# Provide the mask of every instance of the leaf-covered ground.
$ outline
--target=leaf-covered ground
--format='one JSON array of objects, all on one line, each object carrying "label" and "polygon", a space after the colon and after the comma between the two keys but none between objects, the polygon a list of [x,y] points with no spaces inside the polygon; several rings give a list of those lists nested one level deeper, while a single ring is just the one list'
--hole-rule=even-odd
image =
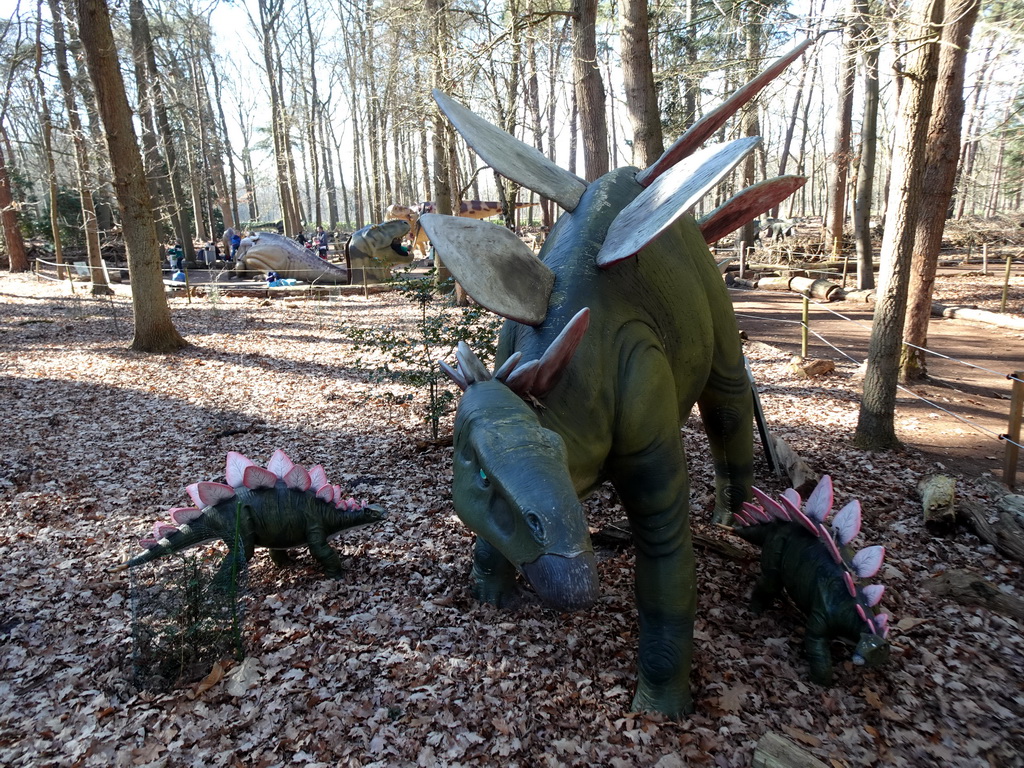
[{"label": "leaf-covered ground", "polygon": [[[633,557],[630,547],[600,549],[601,601],[590,610],[562,616],[530,603],[511,613],[476,603],[468,589],[471,536],[453,513],[450,496],[451,447],[425,442],[421,392],[369,382],[370,356],[353,348],[348,328],[414,322],[416,309],[393,294],[314,301],[213,297],[171,300],[174,321],[192,345],[173,357],[127,352],[130,319],[124,298],[109,304],[11,275],[0,282],[0,389],[4,436],[0,447],[0,763],[11,766],[234,765],[456,766],[467,765],[745,766],[765,732],[781,733],[830,766],[1012,766],[1024,764],[1024,641],[1018,621],[944,601],[921,587],[947,569],[971,569],[1011,596],[1023,592],[1021,569],[963,530],[939,539],[924,530],[913,486],[931,467],[915,452],[867,456],[850,447],[859,395],[851,364],[815,383],[793,377],[786,354],[758,344],[750,353],[770,423],[817,471],[835,476],[837,504],[859,497],[866,511],[860,542],[887,545],[884,606],[893,614],[894,655],[888,667],[867,672],[849,663],[849,650],[836,646],[838,681],[829,689],[807,683],[800,617],[785,605],[757,617],[745,605],[759,566],[753,557],[735,558],[698,548],[699,603],[693,681],[698,713],[679,721],[628,712],[635,678],[636,622],[631,596]],[[277,447],[303,464],[323,463],[331,479],[391,511],[385,523],[353,532],[335,542],[347,570],[341,580],[325,580],[305,551],[293,568],[278,570],[262,551],[250,569],[244,628],[248,656],[242,663],[224,658],[198,679],[165,693],[134,688],[130,577],[106,570],[137,551],[136,540],[171,507],[186,505],[186,484],[222,478],[224,455],[236,449],[263,463]],[[714,479],[696,418],[683,429],[690,456],[694,529],[706,537],[721,537],[709,523]],[[609,489],[588,502],[594,530],[623,516]],[[783,489],[759,458],[756,482],[773,493]]]}]

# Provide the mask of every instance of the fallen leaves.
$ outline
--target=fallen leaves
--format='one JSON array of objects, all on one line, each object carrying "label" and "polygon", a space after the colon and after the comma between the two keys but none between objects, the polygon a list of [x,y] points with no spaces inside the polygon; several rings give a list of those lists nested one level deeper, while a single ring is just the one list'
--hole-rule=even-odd
[{"label": "fallen leaves", "polygon": [[[893,613],[896,650],[888,668],[869,672],[850,664],[848,649],[835,645],[837,683],[827,690],[806,682],[802,619],[785,604],[756,617],[745,607],[758,565],[702,547],[697,556],[699,601],[693,679],[697,713],[678,721],[628,712],[635,682],[637,631],[632,592],[632,549],[600,549],[601,600],[591,610],[559,616],[528,601],[515,612],[479,605],[470,595],[471,535],[453,514],[450,498],[451,446],[425,443],[418,393],[398,386],[386,402],[357,365],[343,328],[353,323],[413,322],[409,306],[385,294],[286,305],[223,297],[217,305],[172,299],[175,322],[194,345],[180,355],[159,358],[126,352],[105,310],[26,280],[7,278],[0,310],[0,386],[7,438],[0,445],[0,646],[0,763],[7,765],[237,765],[241,752],[252,766],[484,765],[745,766],[764,732],[781,732],[831,766],[1019,765],[1024,741],[1020,669],[1024,669],[1024,633],[1018,621],[949,603],[920,589],[931,574],[972,567],[1001,591],[1020,594],[1022,569],[964,533],[934,539],[921,524],[912,488],[926,467],[912,454],[865,455],[850,447],[858,394],[849,365],[813,385],[786,372],[789,356],[764,347],[749,354],[770,424],[818,471],[833,473],[838,505],[859,497],[866,511],[860,543],[887,546],[884,607]],[[218,664],[176,692],[152,693],[132,687],[131,603],[126,580],[104,572],[135,550],[136,537],[183,500],[185,484],[218,478],[227,449],[262,457],[279,447],[304,464],[321,463],[356,496],[389,508],[389,520],[334,541],[346,571],[339,580],[325,580],[307,552],[281,571],[259,552],[250,570],[246,611],[247,658]],[[697,416],[683,430],[690,461],[694,527],[708,539],[723,535],[709,524],[714,480]],[[609,487],[585,502],[595,530],[625,516]],[[782,489],[758,456],[757,482],[773,494]],[[129,307],[119,299],[113,307],[126,319]],[[15,325],[43,317],[58,322]]]}]

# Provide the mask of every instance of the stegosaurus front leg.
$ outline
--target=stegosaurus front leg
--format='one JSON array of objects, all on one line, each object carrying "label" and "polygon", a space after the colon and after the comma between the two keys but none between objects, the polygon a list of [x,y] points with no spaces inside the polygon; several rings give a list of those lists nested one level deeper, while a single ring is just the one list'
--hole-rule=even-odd
[{"label": "stegosaurus front leg", "polygon": [[472,573],[472,589],[474,597],[482,602],[501,607],[511,607],[519,601],[520,594],[516,582],[516,570],[513,564],[488,542],[478,536],[475,543]]}]

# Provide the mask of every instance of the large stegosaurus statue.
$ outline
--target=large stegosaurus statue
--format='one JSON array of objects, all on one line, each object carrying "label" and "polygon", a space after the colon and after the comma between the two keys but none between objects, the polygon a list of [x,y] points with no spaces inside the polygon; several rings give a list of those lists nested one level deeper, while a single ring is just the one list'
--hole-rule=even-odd
[{"label": "large stegosaurus statue", "polygon": [[716,522],[726,523],[751,495],[753,400],[731,301],[708,245],[769,209],[804,183],[803,178],[779,177],[746,188],[697,221],[689,211],[758,145],[756,136],[702,147],[748,101],[808,47],[804,41],[697,122],[649,168],[620,167],[589,183],[572,174],[448,95],[435,90],[434,100],[479,157],[497,172],[558,204],[563,211],[537,255],[508,229],[467,218],[425,214],[419,219],[442,261],[478,304],[504,317],[493,373],[462,343],[457,354],[458,368],[445,369],[464,392],[455,418],[452,497],[456,513],[476,535],[472,575],[475,596],[500,607],[515,602],[521,575],[544,604],[558,611],[581,610],[599,599],[598,565],[580,498],[610,480],[625,508],[636,543],[635,592],[639,627],[635,708],[677,717],[694,709],[690,685],[697,583],[689,515],[689,477],[679,429],[695,406],[700,409],[716,473]]},{"label": "large stegosaurus statue", "polygon": [[866,547],[853,555],[848,545],[861,529],[861,509],[858,500],[849,501],[832,519],[830,529],[825,526],[834,504],[831,478],[825,475],[802,507],[800,494],[792,488],[784,491],[777,503],[756,487],[752,491],[760,506],[747,502],[734,514],[735,534],[761,547],[761,576],[753,591],[751,607],[756,613],[767,609],[784,591],[806,616],[805,648],[813,682],[830,685],[833,677],[830,643],[835,638],[856,644],[852,659],[854,663],[870,667],[879,666],[889,659],[888,614],[875,611],[884,591],[882,584],[859,585],[856,580],[871,578],[879,571],[886,550],[880,545]]},{"label": "large stegosaurus statue", "polygon": [[170,522],[157,521],[151,534],[140,541],[146,552],[111,569],[117,572],[212,541],[222,540],[229,549],[214,581],[221,583],[240,571],[252,557],[256,546],[270,549],[272,559],[279,567],[290,563],[286,549],[305,545],[330,577],[342,574],[341,560],[327,541],[347,529],[379,521],[385,517],[384,509],[375,505],[365,505],[344,495],[341,486],[330,483],[321,464],[307,468],[293,463],[283,450],[277,449],[264,469],[239,452],[228,452],[225,470],[226,483],[200,482],[187,486],[186,491],[196,506],[174,508],[169,511]]}]

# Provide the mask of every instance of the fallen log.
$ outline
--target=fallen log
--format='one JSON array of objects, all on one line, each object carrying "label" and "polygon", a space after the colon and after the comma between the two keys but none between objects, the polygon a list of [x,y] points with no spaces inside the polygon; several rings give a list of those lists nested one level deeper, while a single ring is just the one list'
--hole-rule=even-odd
[{"label": "fallen log", "polygon": [[959,504],[958,513],[961,520],[976,533],[980,539],[993,546],[1004,555],[1020,562],[1024,562],[1024,496],[1011,493],[997,481],[985,477],[982,481],[983,489],[988,492],[992,500],[989,504],[982,504],[966,497]]},{"label": "fallen log", "polygon": [[1013,315],[1002,314],[970,307],[949,306],[933,303],[931,310],[932,316],[950,318],[983,323],[1019,331],[1024,331],[1024,319]]},{"label": "fallen log", "polygon": [[758,288],[767,290],[782,291],[793,291],[809,297],[826,301],[832,301],[841,298],[843,294],[842,289],[837,285],[827,280],[800,276],[784,276],[780,277],[763,277],[758,282]]},{"label": "fallen log", "polygon": [[924,588],[939,596],[948,597],[956,602],[969,607],[983,607],[994,612],[1019,620],[1024,619],[1024,600],[1014,596],[1004,593],[974,573],[964,570],[951,570],[923,582]]}]

